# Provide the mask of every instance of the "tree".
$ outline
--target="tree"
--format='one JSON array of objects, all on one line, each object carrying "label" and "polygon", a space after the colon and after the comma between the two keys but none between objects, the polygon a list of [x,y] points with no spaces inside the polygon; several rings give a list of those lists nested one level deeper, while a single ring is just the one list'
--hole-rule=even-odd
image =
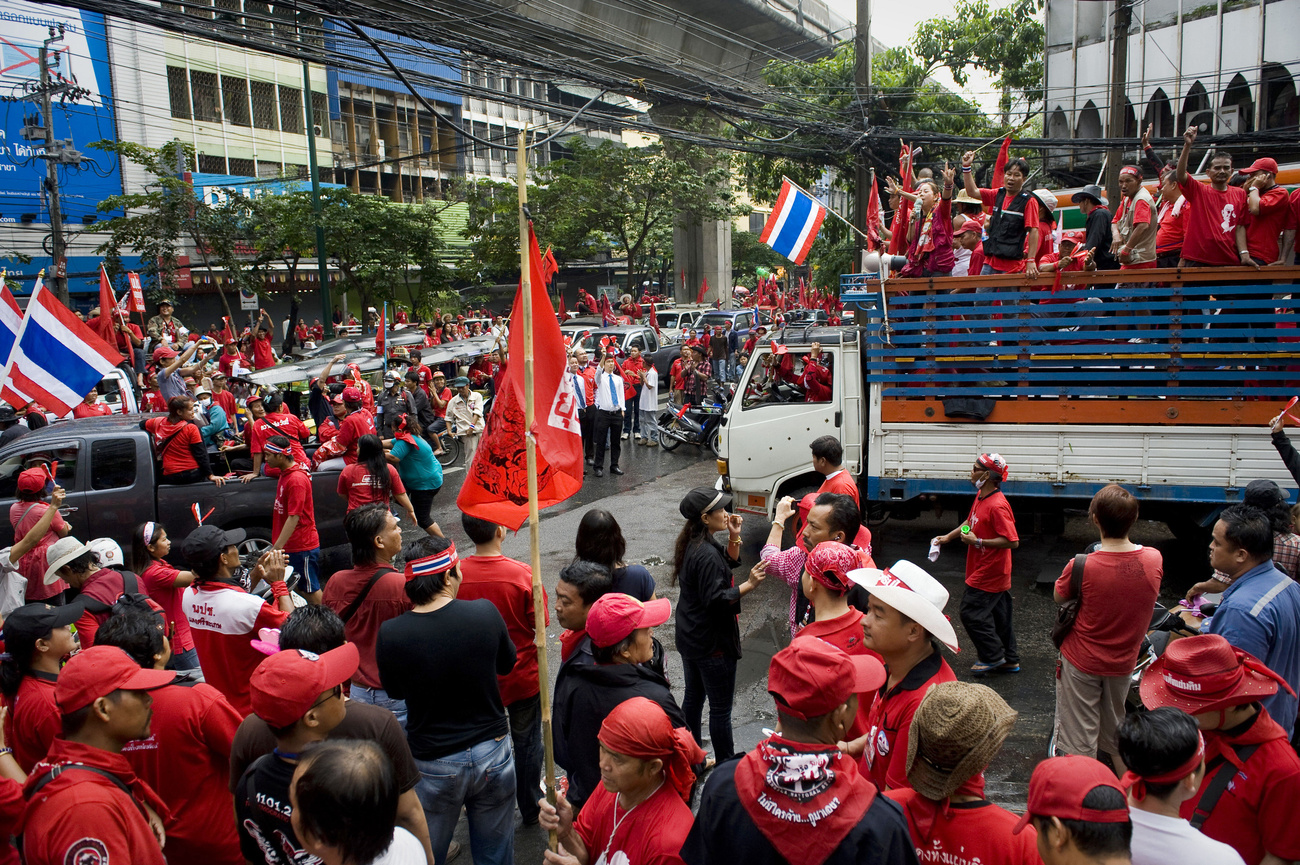
[{"label": "tree", "polygon": [[999,103],[1004,125],[1009,125],[1012,106],[1020,100],[1026,121],[1038,111],[1043,99],[1045,28],[1039,17],[1044,7],[1044,0],[1017,0],[1008,6],[990,10],[988,0],[969,0],[955,5],[950,17],[932,19],[919,25],[911,46],[930,70],[946,66],[959,86],[967,85],[970,69],[982,69],[993,78],[1001,92]]},{"label": "tree", "polygon": [[[460,263],[456,273],[459,278],[473,284],[495,284],[517,277],[520,269],[517,183],[485,180],[460,182],[453,191],[453,197],[464,201],[468,206],[466,224],[461,233],[470,242],[469,253]],[[541,227],[548,215],[533,210],[539,236],[544,236]],[[528,188],[529,202],[537,200],[537,187],[531,184]],[[565,258],[561,250],[556,250],[556,258]]]},{"label": "tree", "polygon": [[[756,268],[763,267],[770,269],[787,266],[789,263],[787,259],[759,240],[759,235],[749,231],[733,231],[731,244],[732,248],[732,263],[733,273],[739,274],[738,278],[742,279],[755,273]],[[827,230],[824,225],[822,231]]]}]

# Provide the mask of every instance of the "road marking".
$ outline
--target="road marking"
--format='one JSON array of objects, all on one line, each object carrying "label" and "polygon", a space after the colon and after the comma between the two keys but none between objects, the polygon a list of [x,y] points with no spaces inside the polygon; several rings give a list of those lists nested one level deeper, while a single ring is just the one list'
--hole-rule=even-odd
[{"label": "road marking", "polygon": [[444,477],[447,475],[466,471],[463,466],[456,466],[456,467],[443,468],[443,473]]}]

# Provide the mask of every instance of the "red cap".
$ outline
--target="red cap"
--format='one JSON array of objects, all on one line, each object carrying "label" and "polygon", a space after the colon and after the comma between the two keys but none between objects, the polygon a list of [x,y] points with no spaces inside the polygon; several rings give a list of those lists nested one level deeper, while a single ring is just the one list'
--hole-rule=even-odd
[{"label": "red cap", "polygon": [[344,388],[340,394],[333,399],[333,403],[351,402],[358,403],[362,401],[363,397],[359,388],[353,386],[349,386]]},{"label": "red cap", "polygon": [[175,681],[174,672],[144,669],[122,650],[114,646],[101,645],[75,653],[59,674],[55,689],[55,700],[61,713],[67,715],[92,704],[96,700],[119,690],[147,691],[156,689]]},{"label": "red cap", "polygon": [[43,490],[50,477],[46,469],[41,467],[27,468],[19,474],[17,482],[17,490],[21,492],[37,492]]},{"label": "red cap", "polygon": [[886,682],[886,673],[882,663],[871,655],[848,655],[837,647],[815,637],[796,638],[789,646],[774,655],[770,663],[768,689],[782,712],[798,719],[806,720],[827,714],[846,702],[852,694],[874,691]]},{"label": "red cap", "polygon": [[[1050,758],[1038,764],[1031,777],[1026,812],[1013,830],[1013,834],[1019,834],[1029,822],[1031,816],[1052,817],[1097,823],[1130,823],[1126,794],[1112,771],[1095,759],[1085,756],[1071,755]],[[1120,794],[1120,806],[1113,809],[1100,810],[1085,808],[1082,801],[1095,789],[1102,786],[1112,788]]]},{"label": "red cap", "polygon": [[155,362],[166,359],[172,359],[177,357],[177,352],[166,345],[162,345],[155,349],[152,356]]},{"label": "red cap", "polygon": [[1267,171],[1277,175],[1279,169],[1278,164],[1274,158],[1263,157],[1258,159],[1245,169],[1242,169],[1240,173],[1247,174],[1251,174],[1261,171]]},{"label": "red cap", "polygon": [[982,220],[973,216],[967,216],[965,220],[960,227],[954,230],[954,236],[968,232],[981,233],[983,228]]},{"label": "red cap", "polygon": [[272,728],[287,727],[302,718],[319,699],[322,693],[349,680],[359,667],[359,651],[353,642],[320,655],[304,650],[284,650],[268,657],[259,664],[250,680],[251,709]]},{"label": "red cap", "polygon": [[1282,678],[1247,652],[1235,648],[1221,635],[1204,634],[1172,641],[1163,655],[1153,662],[1143,675],[1140,687],[1141,700],[1149,708],[1172,705],[1193,715],[1248,703],[1276,693],[1280,687],[1292,690]]},{"label": "red cap", "polygon": [[612,646],[631,635],[635,629],[653,627],[664,624],[671,614],[671,602],[667,599],[657,599],[644,603],[626,594],[610,593],[598,598],[592,605],[587,615],[586,632],[595,645],[602,648]]}]

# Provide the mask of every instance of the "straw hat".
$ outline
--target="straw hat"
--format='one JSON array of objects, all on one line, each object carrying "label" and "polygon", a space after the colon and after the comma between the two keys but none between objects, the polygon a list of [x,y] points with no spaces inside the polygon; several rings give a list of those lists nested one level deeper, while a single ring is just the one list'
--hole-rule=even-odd
[{"label": "straw hat", "polygon": [[982,201],[973,198],[968,195],[964,188],[959,190],[953,201],[954,203],[967,204],[982,205]]},{"label": "straw hat", "polygon": [[954,681],[934,685],[918,706],[911,723],[906,763],[907,777],[914,789],[926,798],[937,801],[949,798],[965,782],[984,770],[1002,746],[1017,718],[1017,714],[997,692],[987,686]]}]

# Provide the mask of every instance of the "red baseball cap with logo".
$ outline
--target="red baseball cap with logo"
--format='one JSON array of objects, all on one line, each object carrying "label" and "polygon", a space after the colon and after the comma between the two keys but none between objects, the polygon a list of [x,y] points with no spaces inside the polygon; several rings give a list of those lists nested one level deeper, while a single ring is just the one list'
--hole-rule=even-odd
[{"label": "red baseball cap with logo", "polygon": [[43,490],[50,479],[47,469],[40,467],[32,467],[24,470],[19,474],[16,487],[19,492],[33,493]]},{"label": "red baseball cap with logo", "polygon": [[[1097,823],[1124,823],[1130,821],[1126,793],[1111,770],[1095,759],[1085,756],[1072,755],[1050,758],[1038,764],[1031,777],[1028,796],[1027,810],[1013,830],[1013,834],[1019,834],[1029,823],[1031,816],[1052,817]],[[1105,786],[1112,788],[1120,794],[1120,807],[1100,810],[1083,807],[1083,802],[1094,789]]]},{"label": "red baseball cap with logo", "polygon": [[307,713],[319,699],[322,693],[349,680],[359,667],[359,652],[354,643],[346,644],[323,654],[296,649],[284,650],[268,657],[260,663],[250,680],[252,710],[272,728],[282,728],[293,724]]},{"label": "red baseball cap with logo", "polygon": [[65,715],[75,712],[118,690],[148,691],[163,687],[175,680],[175,672],[144,669],[121,649],[114,646],[95,646],[74,654],[59,674],[55,689],[55,700],[61,713]]},{"label": "red baseball cap with logo", "polygon": [[657,599],[644,603],[628,595],[620,593],[609,593],[597,599],[588,612],[586,632],[594,644],[602,648],[612,646],[631,635],[637,629],[660,626],[665,623],[671,615],[671,602],[667,599]]},{"label": "red baseball cap with logo", "polygon": [[837,647],[813,636],[794,639],[790,645],[773,656],[769,666],[769,691],[781,712],[802,720],[823,716],[846,702],[852,694],[874,691],[886,682],[886,673],[882,663],[871,655],[849,655]]}]

